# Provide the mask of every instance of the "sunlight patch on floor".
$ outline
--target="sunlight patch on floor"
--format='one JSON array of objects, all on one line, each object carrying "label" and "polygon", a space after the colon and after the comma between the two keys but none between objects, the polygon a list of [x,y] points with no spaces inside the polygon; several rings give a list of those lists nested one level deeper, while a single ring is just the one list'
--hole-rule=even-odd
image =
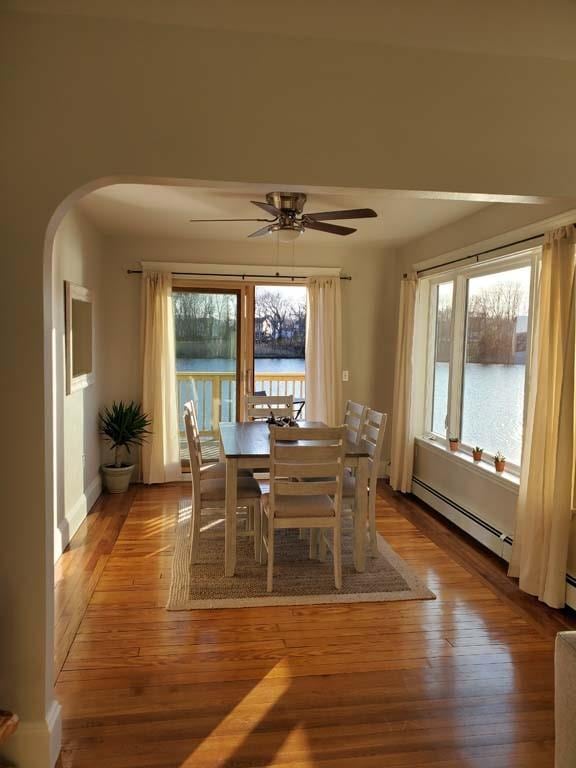
[{"label": "sunlight patch on floor", "polygon": [[[197,765],[225,766],[229,760],[234,765],[234,756],[250,738],[253,731],[265,720],[267,715],[290,688],[289,659],[280,659],[262,678],[238,704],[229,712],[195,750],[181,764],[180,768],[192,768]],[[274,696],[270,698],[270,687],[264,696],[261,688],[271,679],[274,680]],[[287,673],[278,676],[278,671]]]}]

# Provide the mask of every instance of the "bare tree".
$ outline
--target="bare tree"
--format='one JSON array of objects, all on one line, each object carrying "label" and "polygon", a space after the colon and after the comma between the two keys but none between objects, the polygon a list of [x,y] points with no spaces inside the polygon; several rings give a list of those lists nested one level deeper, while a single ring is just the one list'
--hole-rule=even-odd
[{"label": "bare tree", "polygon": [[522,287],[519,282],[507,282],[493,285],[480,291],[470,298],[468,314],[467,345],[467,362],[509,364],[514,362],[517,322],[522,301]]}]

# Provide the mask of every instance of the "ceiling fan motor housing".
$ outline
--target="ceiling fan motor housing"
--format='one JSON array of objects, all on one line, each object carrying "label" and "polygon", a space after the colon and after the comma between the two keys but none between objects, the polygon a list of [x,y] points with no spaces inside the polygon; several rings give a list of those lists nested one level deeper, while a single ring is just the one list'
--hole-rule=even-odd
[{"label": "ceiling fan motor housing", "polygon": [[269,204],[282,211],[288,214],[302,214],[307,198],[306,194],[299,192],[292,193],[288,192],[272,192],[266,194],[266,199]]}]

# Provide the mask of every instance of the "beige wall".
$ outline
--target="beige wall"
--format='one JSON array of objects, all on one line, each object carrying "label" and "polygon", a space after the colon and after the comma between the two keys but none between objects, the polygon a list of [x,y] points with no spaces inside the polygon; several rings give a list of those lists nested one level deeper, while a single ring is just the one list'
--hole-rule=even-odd
[{"label": "beige wall", "polygon": [[[104,328],[102,337],[104,378],[102,396],[105,403],[117,398],[141,398],[139,314],[140,310],[140,277],[126,274],[127,267],[138,268],[140,261],[161,261],[211,263],[246,265],[339,267],[353,278],[342,282],[343,310],[343,368],[350,370],[350,381],[342,384],[344,398],[354,399],[390,413],[392,406],[392,384],[398,285],[396,281],[395,251],[372,247],[330,246],[310,246],[299,240],[292,251],[291,246],[281,246],[278,263],[273,243],[262,244],[108,236],[105,242],[105,263],[103,301]],[[384,453],[387,459],[389,440]]]},{"label": "beige wall", "polygon": [[[100,360],[101,287],[100,283],[101,269],[100,239],[97,230],[78,209],[74,208],[66,215],[57,232],[54,245],[53,300],[54,316],[53,333],[55,369],[55,420],[56,432],[55,447],[56,461],[54,483],[54,558],[58,557],[76,531],[100,493],[100,443],[97,432],[97,419],[103,375]],[[66,387],[64,280],[93,290],[94,357],[94,381],[90,386],[67,395]]]},{"label": "beige wall", "polygon": [[[557,34],[573,39],[571,20],[532,1],[501,23],[500,4],[482,5],[484,27],[499,33],[479,35],[470,47],[470,9],[454,3],[444,15],[422,17],[415,4],[396,4],[393,34],[389,33],[389,4],[366,1],[357,6],[336,2],[334,14],[311,14],[316,23],[303,29],[300,20],[309,14],[311,3],[288,24],[281,8],[250,1],[250,16],[234,1],[190,5],[186,24],[178,21],[185,4],[166,0],[152,20],[129,20],[135,5],[124,0],[90,4],[9,0],[2,4],[0,82],[3,134],[0,149],[0,248],[4,291],[0,309],[2,336],[0,397],[8,406],[3,413],[2,470],[0,517],[0,606],[12,631],[0,633],[0,701],[20,713],[23,723],[9,750],[26,768],[47,768],[58,746],[58,712],[52,685],[53,619],[53,421],[51,325],[52,240],[62,201],[74,191],[103,177],[251,181],[290,184],[528,194],[576,195],[576,165],[568,160],[573,156],[576,101],[571,97],[576,71],[570,52],[557,56]],[[546,23],[546,34],[525,36],[517,31],[535,7]],[[279,88],[276,62],[290,61],[290,75]],[[510,51],[509,41],[534,41],[528,52]],[[422,13],[433,5],[420,2]]]}]

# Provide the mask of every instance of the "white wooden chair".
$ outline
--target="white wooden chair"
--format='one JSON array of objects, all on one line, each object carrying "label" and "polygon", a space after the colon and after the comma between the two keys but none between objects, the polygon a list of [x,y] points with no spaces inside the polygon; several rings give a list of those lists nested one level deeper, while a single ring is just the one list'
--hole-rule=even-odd
[{"label": "white wooden chair", "polygon": [[[190,412],[188,408],[184,412],[184,419],[189,450],[192,486],[191,562],[197,562],[201,527],[201,518],[203,510],[224,510],[226,503],[226,478],[221,476],[211,476],[201,472],[199,457]],[[254,536],[254,552],[256,560],[260,561],[261,536],[260,532],[261,518],[260,508],[261,490],[257,481],[252,477],[240,476],[237,482],[237,508],[247,510],[247,526],[244,533]]]},{"label": "white wooden chair", "polygon": [[[188,413],[191,421],[192,436],[199,461],[201,478],[225,478],[226,474],[226,466],[225,462],[218,462],[202,463],[202,454],[200,437],[200,433],[195,403],[191,400],[184,404],[184,414]],[[253,473],[248,469],[240,469],[237,474],[242,477],[252,477]]]},{"label": "white wooden chair", "polygon": [[[292,427],[271,427],[270,428],[270,493],[263,496],[262,503],[262,535],[263,549],[267,554],[267,591],[271,592],[273,588],[274,548],[274,530],[285,528],[311,528],[311,554],[313,547],[313,533],[318,530],[321,539],[325,539],[327,530],[333,529],[333,542],[329,545],[333,553],[335,587],[340,590],[342,581],[341,550],[341,529],[343,474],[345,451],[345,427],[330,428]],[[319,444],[302,444],[297,441],[315,441]],[[306,478],[310,482],[300,482]]]},{"label": "white wooden chair", "polygon": [[348,441],[356,445],[360,442],[362,431],[366,416],[367,407],[354,401],[348,400],[346,404],[344,423],[347,428],[346,436]]},{"label": "white wooden chair", "polygon": [[[387,414],[367,408],[361,432],[360,442],[364,444],[369,454],[368,516],[368,523],[371,552],[374,557],[378,554],[376,525],[376,510],[377,484],[381,461],[387,421]],[[344,478],[343,487],[344,505],[345,509],[354,510],[354,504],[356,485],[356,477],[346,472]]]},{"label": "white wooden chair", "polygon": [[254,395],[249,394],[245,396],[245,416],[247,420],[267,419],[272,412],[275,418],[280,418],[284,417],[293,418],[293,395]]}]

